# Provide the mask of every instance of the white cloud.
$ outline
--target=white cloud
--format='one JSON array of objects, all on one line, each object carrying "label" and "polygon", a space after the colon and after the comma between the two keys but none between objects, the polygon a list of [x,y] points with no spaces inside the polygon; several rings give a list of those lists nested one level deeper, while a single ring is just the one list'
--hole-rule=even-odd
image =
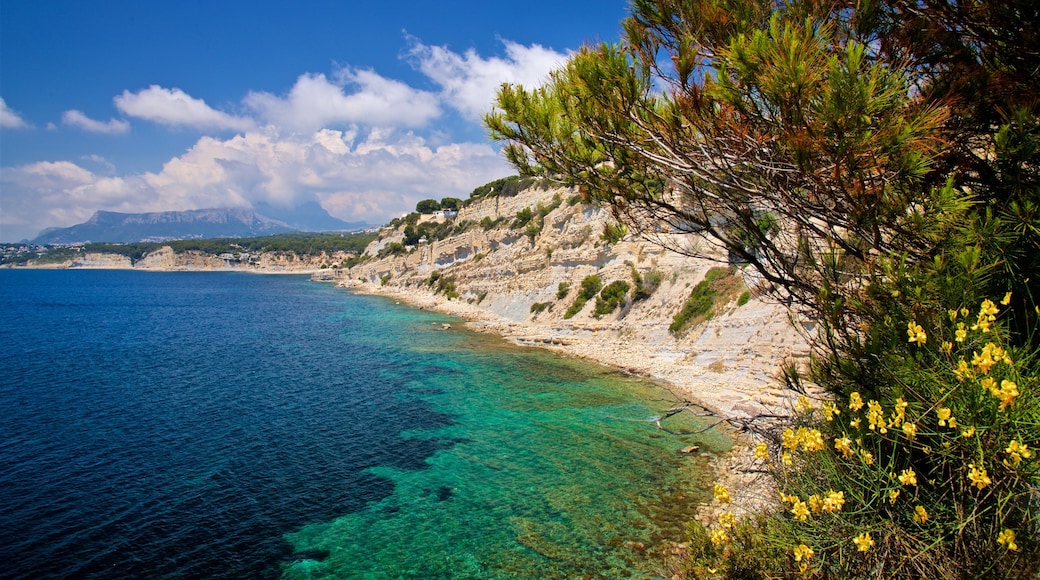
[{"label": "white cloud", "polygon": [[88,118],[85,114],[77,110],[69,110],[64,113],[62,117],[62,123],[66,125],[74,126],[90,132],[109,134],[123,134],[129,131],[130,125],[127,121],[123,120],[111,119],[107,122],[102,122]]},{"label": "white cloud", "polygon": [[7,105],[3,98],[0,98],[0,128],[7,129],[29,128],[30,126],[17,112],[7,106]]},{"label": "white cloud", "polygon": [[196,99],[179,89],[168,89],[152,84],[149,88],[133,93],[127,90],[113,99],[117,108],[126,115],[172,126],[187,126],[199,129],[210,129],[240,131],[246,131],[254,128],[255,124],[252,119],[230,115],[212,108],[201,99]]},{"label": "white cloud", "polygon": [[[243,101],[265,120],[278,127],[303,132],[314,131],[324,127],[357,124],[379,126],[422,127],[441,114],[435,94],[415,89],[400,81],[385,78],[370,70],[343,69],[337,76],[342,85],[331,82],[324,74],[305,74],[300,76],[286,97],[281,98],[266,92],[250,92]],[[346,86],[356,89],[352,92],[345,91]]]},{"label": "white cloud", "polygon": [[503,83],[521,84],[530,87],[542,84],[550,72],[564,64],[569,56],[538,45],[526,46],[503,40],[507,57],[484,58],[471,49],[461,55],[441,46],[428,46],[412,38],[413,45],[408,54],[420,71],[440,86],[442,98],[469,119],[476,120],[491,109],[497,91]]},{"label": "white cloud", "polygon": [[1,175],[4,198],[3,229],[0,234],[5,241],[35,236],[43,227],[72,225],[83,222],[98,209],[125,212],[163,211],[249,205],[259,201],[283,207],[317,199],[331,214],[344,220],[380,223],[414,209],[416,203],[423,198],[466,197],[473,187],[508,174],[510,169],[488,143],[459,143],[434,146],[418,135],[389,128],[362,132],[355,128],[344,131],[325,129],[306,135],[284,136],[272,128],[223,139],[203,137],[184,154],[169,160],[159,172],[118,177],[98,174],[69,161],[43,162],[5,169]]}]

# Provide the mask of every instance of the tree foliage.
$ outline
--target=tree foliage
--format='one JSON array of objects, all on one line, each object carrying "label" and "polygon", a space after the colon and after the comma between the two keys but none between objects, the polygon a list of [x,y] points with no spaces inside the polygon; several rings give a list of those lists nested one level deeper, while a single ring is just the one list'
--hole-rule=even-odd
[{"label": "tree foliage", "polygon": [[[854,394],[913,421],[904,441],[891,435],[877,439],[847,415],[832,424],[804,423],[830,445],[846,438],[877,446],[870,462],[850,463],[836,448],[824,452],[827,458],[776,471],[782,489],[803,502],[841,488],[857,494],[857,511],[811,533],[805,525],[786,528],[805,542],[787,550],[790,567],[823,575],[958,575],[942,563],[965,562],[961,576],[1033,574],[1040,559],[1040,523],[1035,515],[1040,470],[1013,462],[1011,443],[1040,446],[1040,411],[1034,403],[1037,386],[1036,300],[1040,295],[1040,38],[1040,6],[1031,1],[898,0],[776,3],[769,0],[634,0],[621,42],[584,48],[540,88],[504,85],[486,123],[520,173],[577,186],[585,198],[605,203],[630,230],[682,253],[747,264],[760,281],[758,289],[790,304],[817,323],[810,370],[785,374],[795,390],[811,380],[847,409]],[[981,312],[979,304],[1007,295],[999,330],[974,336],[980,350],[991,344],[1008,351],[1009,374],[993,384],[953,369],[984,351],[960,350],[950,312]],[[910,471],[922,475],[913,492],[930,519],[908,506],[886,509],[856,483]],[[929,413],[954,408],[983,435],[964,444],[943,431],[916,432]],[[965,483],[984,469],[1002,476],[992,493],[965,494]],[[777,538],[761,539],[774,559]],[[719,527],[710,538],[720,546],[727,531]]]}]

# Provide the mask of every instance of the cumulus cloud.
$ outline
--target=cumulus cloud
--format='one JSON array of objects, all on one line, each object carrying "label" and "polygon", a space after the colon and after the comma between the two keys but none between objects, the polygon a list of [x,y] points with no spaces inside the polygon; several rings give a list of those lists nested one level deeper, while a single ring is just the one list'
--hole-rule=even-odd
[{"label": "cumulus cloud", "polygon": [[504,40],[506,56],[484,58],[471,49],[460,55],[442,46],[428,46],[412,38],[412,46],[407,55],[420,71],[441,87],[441,96],[451,106],[471,120],[479,119],[490,110],[497,91],[503,83],[521,84],[530,87],[542,84],[550,72],[564,64],[569,55],[536,45],[527,46]]},{"label": "cumulus cloud", "polygon": [[248,131],[256,126],[252,119],[231,115],[212,108],[203,100],[194,98],[178,88],[169,89],[152,84],[149,88],[133,93],[127,90],[113,98],[115,105],[123,114],[170,126],[186,126],[198,129],[210,129],[240,131]]},{"label": "cumulus cloud", "polygon": [[43,162],[6,169],[0,176],[4,192],[3,239],[33,238],[45,226],[67,226],[83,222],[98,209],[126,212],[164,211],[251,205],[258,202],[285,207],[316,200],[333,215],[345,220],[381,223],[414,209],[416,203],[423,198],[465,197],[473,187],[508,174],[510,170],[489,144],[481,143],[457,143],[434,146],[416,134],[389,128],[365,131],[324,129],[305,135],[284,136],[271,127],[223,139],[204,137],[183,154],[168,161],[160,171],[124,176],[101,175],[69,161]]},{"label": "cumulus cloud", "polygon": [[434,94],[415,89],[400,81],[385,78],[370,70],[343,69],[337,76],[338,84],[329,80],[324,74],[305,74],[300,76],[288,94],[284,98],[265,92],[250,92],[243,102],[268,122],[279,127],[302,132],[314,131],[323,127],[362,124],[375,126],[421,127],[440,115],[438,100]]},{"label": "cumulus cloud", "polygon": [[9,129],[27,128],[31,126],[15,111],[7,106],[7,105],[3,98],[0,98],[0,128]]},{"label": "cumulus cloud", "polygon": [[107,134],[123,134],[129,131],[130,125],[127,121],[123,120],[111,119],[107,122],[103,122],[91,119],[79,110],[69,110],[64,113],[62,117],[63,124],[77,127],[86,131]]}]

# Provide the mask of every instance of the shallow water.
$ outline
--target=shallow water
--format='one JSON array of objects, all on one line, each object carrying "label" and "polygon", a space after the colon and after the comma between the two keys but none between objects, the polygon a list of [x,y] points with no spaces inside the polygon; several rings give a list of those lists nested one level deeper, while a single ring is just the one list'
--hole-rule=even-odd
[{"label": "shallow water", "polygon": [[650,556],[665,539],[681,540],[697,500],[705,498],[701,461],[676,451],[692,443],[721,452],[728,442],[717,433],[675,438],[656,429],[652,421],[675,401],[666,390],[601,367],[459,329],[439,330],[449,318],[289,276],[79,271],[0,271],[0,464],[0,555],[10,578],[71,577],[507,578],[652,577],[658,565]]}]

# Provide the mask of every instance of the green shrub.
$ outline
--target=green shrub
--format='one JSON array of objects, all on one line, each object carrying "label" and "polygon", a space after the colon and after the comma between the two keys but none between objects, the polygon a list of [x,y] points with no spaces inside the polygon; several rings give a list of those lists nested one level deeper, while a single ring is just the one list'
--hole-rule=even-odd
[{"label": "green shrub", "polygon": [[559,283],[556,295],[557,300],[561,300],[567,296],[569,292],[570,286],[568,282],[564,281]]},{"label": "green shrub", "polygon": [[552,306],[552,302],[540,302],[531,304],[530,312],[533,314],[538,314],[546,310],[551,310]]},{"label": "green shrub", "polygon": [[719,295],[719,290],[713,284],[716,280],[731,272],[728,268],[716,267],[707,272],[704,279],[693,288],[690,295],[679,312],[673,317],[673,321],[668,330],[673,333],[679,333],[692,322],[708,320],[713,316],[716,299]]},{"label": "green shrub", "polygon": [[739,307],[744,305],[748,303],[750,299],[750,291],[744,291],[740,296],[737,301],[737,306]]},{"label": "green shrub", "polygon": [[598,275],[590,275],[583,279],[580,292],[573,303],[567,310],[564,315],[564,319],[569,319],[582,310],[582,309],[589,300],[595,297],[602,287],[602,281]]},{"label": "green shrub", "polygon": [[645,277],[641,275],[637,269],[633,267],[632,270],[633,288],[632,295],[632,301],[635,302],[647,299],[657,290],[661,283],[664,275],[659,271],[655,270],[651,270]]},{"label": "green shrub", "polygon": [[526,207],[517,212],[516,216],[510,226],[513,229],[518,229],[523,228],[534,219],[535,213],[530,207]]},{"label": "green shrub", "polygon": [[612,245],[616,244],[624,238],[628,233],[628,229],[627,225],[618,223],[608,223],[604,225],[604,229],[600,239],[604,241],[607,245]]},{"label": "green shrub", "polygon": [[594,314],[597,318],[611,313],[623,305],[630,287],[628,283],[624,281],[615,281],[603,288],[600,292],[595,305]]}]

